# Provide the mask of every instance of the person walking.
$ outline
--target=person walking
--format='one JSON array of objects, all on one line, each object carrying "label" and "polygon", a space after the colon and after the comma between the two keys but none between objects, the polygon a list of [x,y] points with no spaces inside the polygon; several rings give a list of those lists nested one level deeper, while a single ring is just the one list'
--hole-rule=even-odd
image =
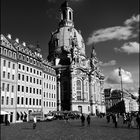
[{"label": "person walking", "polygon": [[137,124],[137,128],[139,128],[140,130],[140,114],[138,112],[136,119]]},{"label": "person walking", "polygon": [[118,120],[117,114],[114,114],[113,119],[114,125],[115,123],[115,128],[119,127],[117,126]]},{"label": "person walking", "polygon": [[107,114],[106,119],[107,119],[107,123],[111,122],[110,121],[110,114]]},{"label": "person walking", "polygon": [[88,115],[87,118],[87,125],[90,126],[90,122],[91,118],[90,120],[90,115]]},{"label": "person walking", "polygon": [[37,128],[36,127],[37,120],[36,116],[34,116],[33,121],[33,129]]},{"label": "person walking", "polygon": [[83,127],[85,124],[85,117],[82,113],[81,119],[81,123]]}]

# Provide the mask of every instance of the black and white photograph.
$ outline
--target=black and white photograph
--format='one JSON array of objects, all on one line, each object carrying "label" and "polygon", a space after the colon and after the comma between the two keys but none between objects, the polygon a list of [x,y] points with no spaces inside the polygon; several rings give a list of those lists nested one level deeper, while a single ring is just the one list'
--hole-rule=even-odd
[{"label": "black and white photograph", "polygon": [[140,95],[139,72],[139,25],[140,21],[139,6],[139,0],[1,0],[1,22],[0,45],[0,109],[0,139],[3,140],[140,140]]}]

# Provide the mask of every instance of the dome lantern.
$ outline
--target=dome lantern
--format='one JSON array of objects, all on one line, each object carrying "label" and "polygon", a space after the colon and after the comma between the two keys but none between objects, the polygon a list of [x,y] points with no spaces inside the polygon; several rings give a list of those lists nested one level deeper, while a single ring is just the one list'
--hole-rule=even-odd
[{"label": "dome lantern", "polygon": [[66,26],[73,27],[74,27],[73,20],[73,10],[69,7],[68,6],[68,2],[66,1],[61,5],[60,10],[60,18],[61,16],[59,26],[62,27]]}]

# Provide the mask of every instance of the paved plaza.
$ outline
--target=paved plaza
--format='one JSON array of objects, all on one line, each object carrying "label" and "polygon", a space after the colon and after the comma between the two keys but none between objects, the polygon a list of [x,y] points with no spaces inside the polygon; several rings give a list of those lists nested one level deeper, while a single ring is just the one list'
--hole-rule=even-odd
[{"label": "paved plaza", "polygon": [[105,118],[101,118],[93,117],[92,116],[90,128],[85,122],[85,126],[81,126],[81,121],[79,120],[71,120],[67,123],[63,120],[56,120],[48,122],[38,122],[37,125],[36,129],[32,130],[32,123],[27,122],[25,123],[20,123],[12,124],[8,126],[1,125],[1,140],[139,140],[139,129],[136,128],[136,126],[133,128],[127,128],[127,126],[122,124],[122,120],[119,120],[118,127],[119,128],[114,128],[114,125],[111,121],[108,125]]}]

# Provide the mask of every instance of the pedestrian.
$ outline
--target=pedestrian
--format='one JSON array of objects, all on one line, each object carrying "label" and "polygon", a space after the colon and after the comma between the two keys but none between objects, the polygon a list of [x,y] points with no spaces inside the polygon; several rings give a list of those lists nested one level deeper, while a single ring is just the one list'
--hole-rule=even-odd
[{"label": "pedestrian", "polygon": [[65,116],[65,123],[68,123],[69,118],[68,114],[65,114],[64,118]]},{"label": "pedestrian", "polygon": [[137,124],[137,128],[139,128],[140,130],[140,114],[138,112],[136,119]]},{"label": "pedestrian", "polygon": [[83,127],[85,124],[85,117],[82,113],[81,119],[81,123]]},{"label": "pedestrian", "polygon": [[129,114],[128,113],[127,120],[128,124],[128,128],[132,127],[131,126],[131,118]]},{"label": "pedestrian", "polygon": [[124,112],[123,117],[123,124],[126,124],[127,122],[126,114]]},{"label": "pedestrian", "polygon": [[90,126],[90,122],[91,118],[90,120],[90,115],[88,115],[87,118],[87,125]]},{"label": "pedestrian", "polygon": [[36,127],[37,120],[36,116],[34,116],[33,121],[33,129],[37,128]]},{"label": "pedestrian", "polygon": [[115,128],[119,127],[117,126],[118,120],[117,114],[114,114],[113,118],[114,120],[113,121],[115,125]]},{"label": "pedestrian", "polygon": [[107,123],[111,122],[110,121],[110,114],[107,114],[106,119],[107,119]]},{"label": "pedestrian", "polygon": [[5,120],[5,125],[8,126],[10,125],[10,121],[9,123],[8,119]]}]

